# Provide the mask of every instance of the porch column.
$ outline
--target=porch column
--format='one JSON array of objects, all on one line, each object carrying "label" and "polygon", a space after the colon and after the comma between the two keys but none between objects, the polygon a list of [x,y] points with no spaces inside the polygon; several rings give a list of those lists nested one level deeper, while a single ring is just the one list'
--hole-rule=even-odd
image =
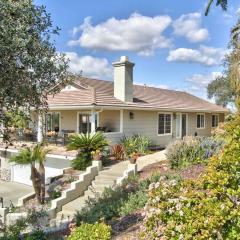
[{"label": "porch column", "polygon": [[120,132],[123,133],[123,111],[125,110],[121,109],[120,112]]},{"label": "porch column", "polygon": [[40,143],[43,141],[43,122],[42,115],[40,114],[38,114],[38,119],[37,134],[37,142]]},{"label": "porch column", "polygon": [[96,116],[95,111],[93,108],[91,111],[91,133],[95,133],[96,126],[95,121],[96,123]]}]

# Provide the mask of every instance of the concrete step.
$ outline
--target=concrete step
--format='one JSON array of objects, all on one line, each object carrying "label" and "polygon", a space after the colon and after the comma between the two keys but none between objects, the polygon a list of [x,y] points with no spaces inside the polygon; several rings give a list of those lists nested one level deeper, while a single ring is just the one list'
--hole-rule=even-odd
[{"label": "concrete step", "polygon": [[115,181],[111,179],[106,179],[102,178],[104,179],[97,179],[92,182],[92,186],[95,187],[99,185],[104,185],[111,186],[115,184]]},{"label": "concrete step", "polygon": [[116,182],[116,176],[110,175],[104,174],[106,175],[99,174],[99,175],[95,177],[95,181],[107,180]]}]

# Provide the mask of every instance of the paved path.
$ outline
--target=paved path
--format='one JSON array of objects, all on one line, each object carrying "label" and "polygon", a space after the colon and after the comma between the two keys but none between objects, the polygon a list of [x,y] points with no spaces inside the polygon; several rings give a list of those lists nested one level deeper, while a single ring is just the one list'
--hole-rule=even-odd
[{"label": "paved path", "polygon": [[165,151],[166,150],[163,150],[161,151],[138,158],[137,163],[137,167],[138,171],[141,171],[145,166],[155,163],[165,160],[166,160]]},{"label": "paved path", "polygon": [[10,199],[16,207],[18,201],[18,197],[19,198],[24,196],[32,192],[33,192],[33,188],[22,184],[12,182],[8,182],[0,180],[0,197],[3,197],[4,205],[5,206],[9,206],[10,204]]}]

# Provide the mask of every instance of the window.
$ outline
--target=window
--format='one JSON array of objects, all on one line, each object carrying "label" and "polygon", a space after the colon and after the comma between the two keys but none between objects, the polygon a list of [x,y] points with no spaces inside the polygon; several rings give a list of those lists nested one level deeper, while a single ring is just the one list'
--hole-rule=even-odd
[{"label": "window", "polygon": [[203,114],[197,114],[197,128],[205,128],[205,115]]},{"label": "window", "polygon": [[212,127],[217,127],[219,123],[219,116],[217,115],[212,115]]},{"label": "window", "polygon": [[171,134],[172,122],[172,118],[171,114],[159,114],[158,123],[158,134]]},{"label": "window", "polygon": [[46,132],[52,131],[59,132],[60,128],[60,114],[56,112],[52,112],[54,113],[47,113],[45,116]]}]

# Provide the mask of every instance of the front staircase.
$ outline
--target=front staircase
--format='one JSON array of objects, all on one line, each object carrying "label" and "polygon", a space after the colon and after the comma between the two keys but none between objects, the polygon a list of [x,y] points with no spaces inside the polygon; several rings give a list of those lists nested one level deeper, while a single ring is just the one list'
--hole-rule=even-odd
[{"label": "front staircase", "polygon": [[57,215],[57,219],[66,219],[64,218],[72,219],[77,211],[79,211],[86,206],[86,201],[97,197],[101,195],[103,192],[105,188],[113,187],[116,183],[118,178],[119,178],[123,177],[124,173],[128,166],[128,161],[124,161],[107,167],[104,167],[102,171],[99,172],[99,173],[92,182],[92,183],[84,193],[83,195],[76,199],[68,203],[62,207],[62,211],[60,211]]}]

